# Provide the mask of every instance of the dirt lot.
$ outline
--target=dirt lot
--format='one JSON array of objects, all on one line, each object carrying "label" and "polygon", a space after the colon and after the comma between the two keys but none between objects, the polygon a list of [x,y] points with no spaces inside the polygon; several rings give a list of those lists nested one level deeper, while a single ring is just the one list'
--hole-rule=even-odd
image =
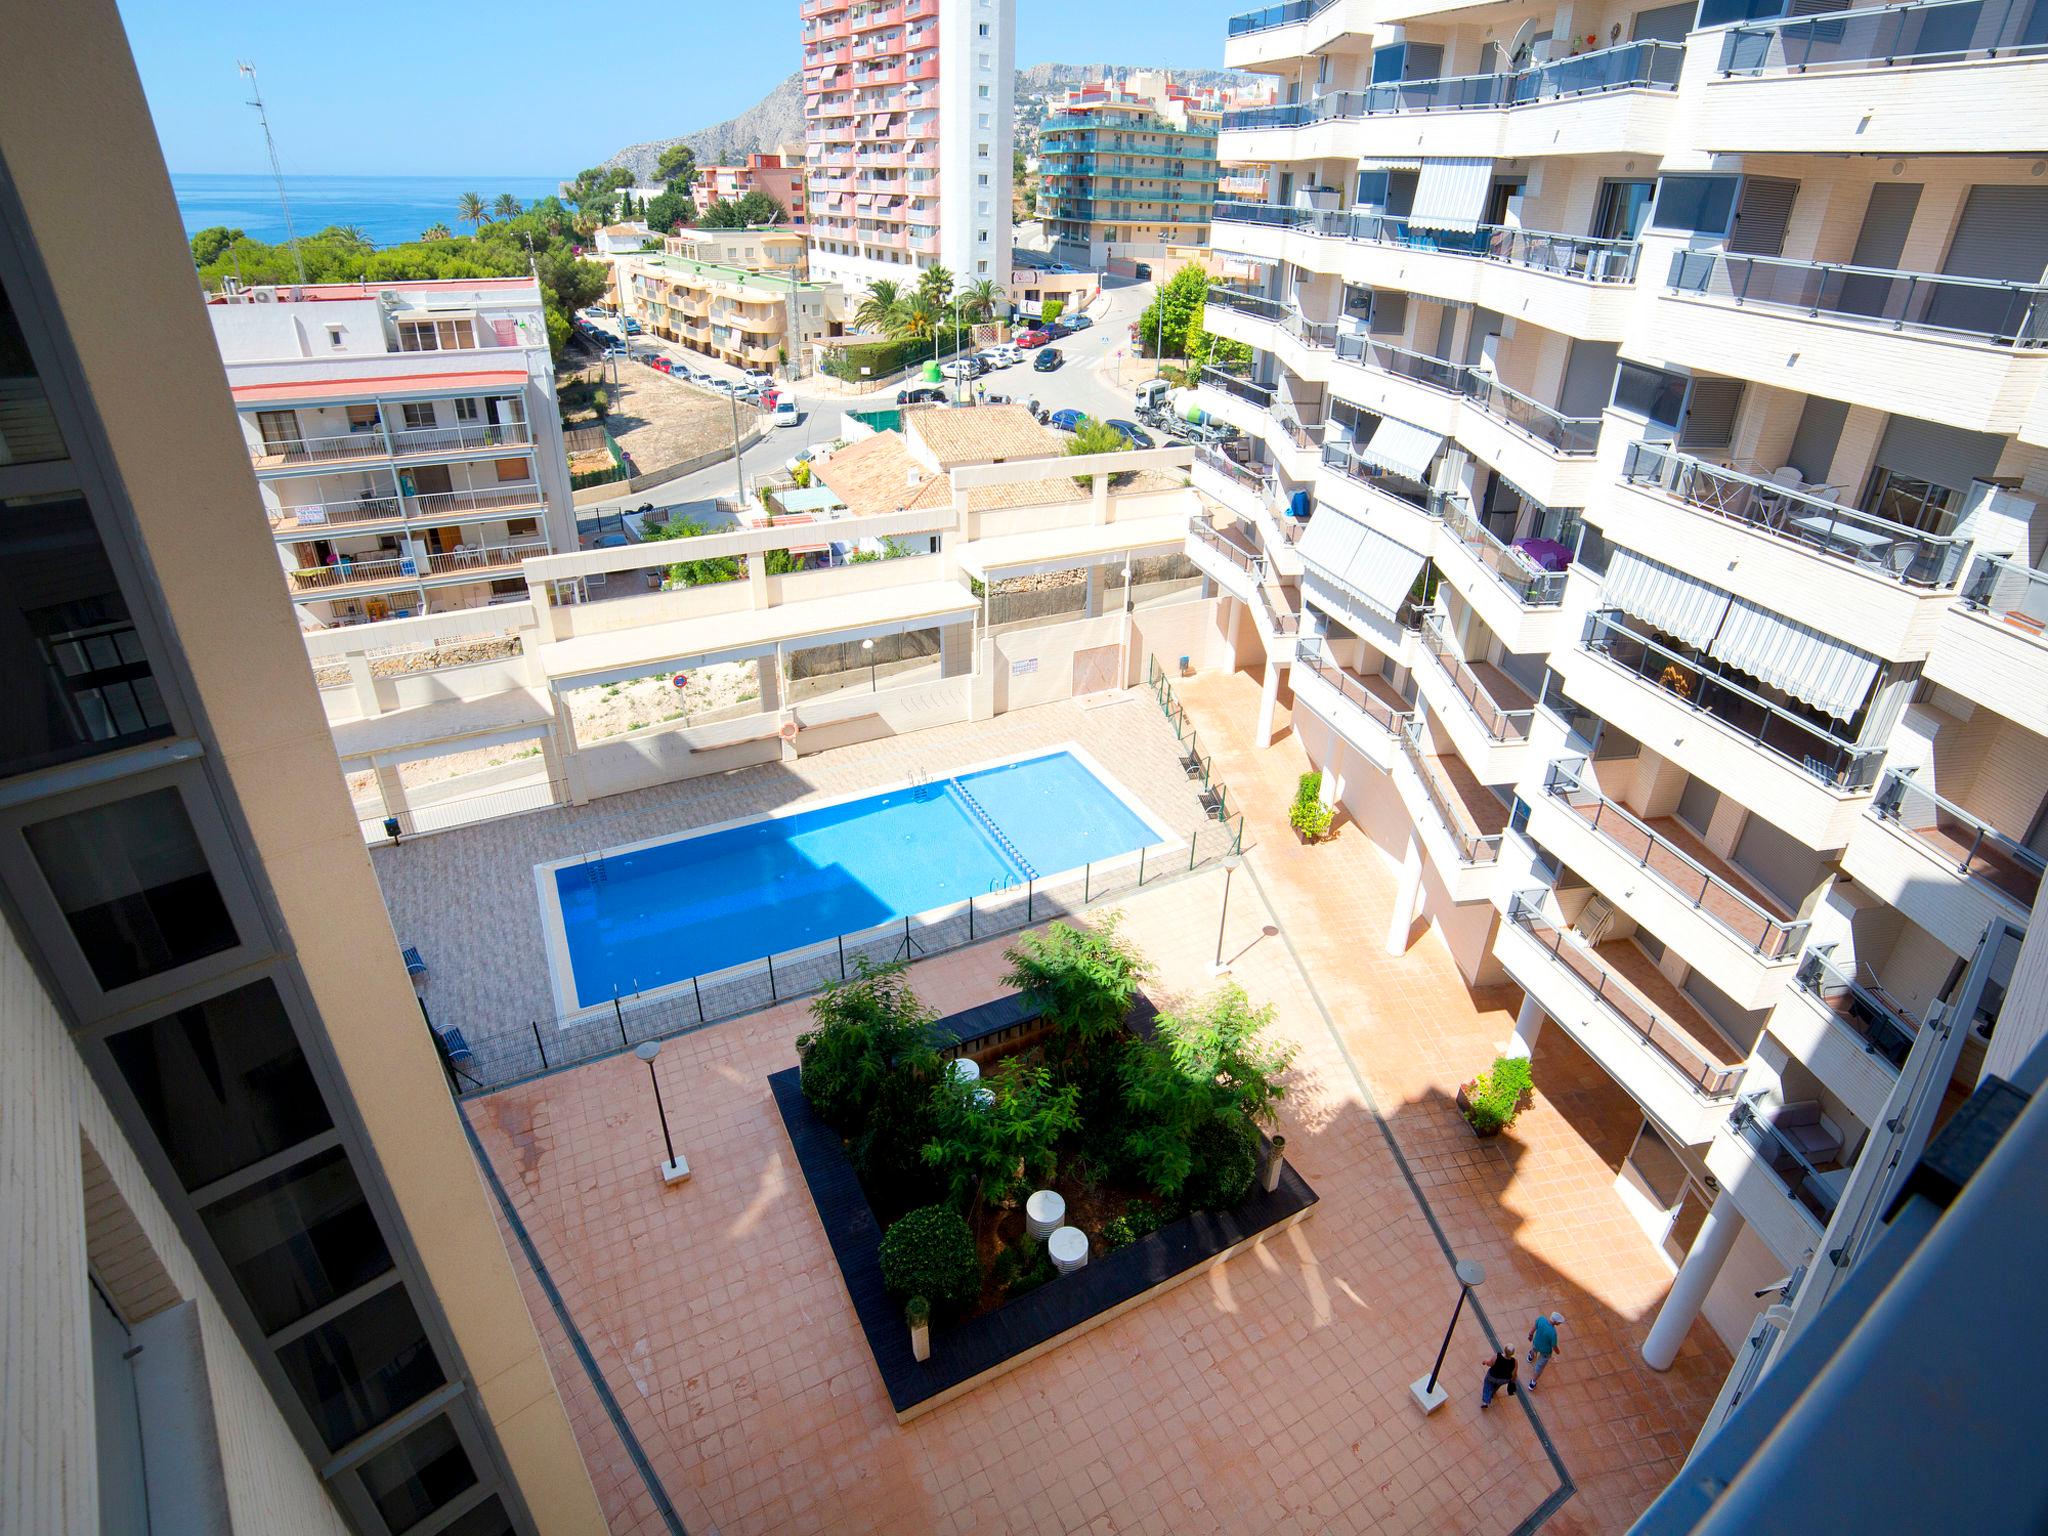
[{"label": "dirt lot", "polygon": [[[609,364],[604,371],[610,410],[604,424],[631,458],[635,472],[643,475],[730,444],[733,434],[733,406],[727,398],[665,376],[639,362],[622,360],[618,365],[618,387],[611,386]],[[739,409],[739,428],[743,434],[752,426],[756,411],[743,404]],[[573,373],[565,371],[562,381],[596,377],[594,368],[586,367]]]}]

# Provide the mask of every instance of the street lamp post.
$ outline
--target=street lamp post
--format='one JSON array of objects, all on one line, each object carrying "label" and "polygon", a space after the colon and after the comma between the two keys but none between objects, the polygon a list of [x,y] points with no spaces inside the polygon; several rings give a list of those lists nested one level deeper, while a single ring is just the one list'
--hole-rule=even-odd
[{"label": "street lamp post", "polygon": [[634,1054],[648,1065],[657,1105],[667,1158],[661,1168],[661,1176],[665,1186],[688,1180],[690,1172],[686,1159],[678,1156],[674,1147],[658,1077],[654,1063],[660,1049],[660,1042],[649,1040],[634,1048]]},{"label": "street lamp post", "polygon": [[1223,958],[1228,907],[1232,877],[1243,861],[1240,854],[1230,853],[1222,861],[1225,877],[1220,909],[1215,958],[1211,968],[1212,975],[1223,975],[1227,970]]},{"label": "street lamp post", "polygon": [[1133,621],[1132,568],[1127,555],[1120,572],[1123,584],[1123,599],[1122,604],[1123,620],[1120,630],[1120,660],[1117,684],[1119,692],[1129,685],[1129,652]]},{"label": "street lamp post", "polygon": [[1438,1378],[1465,1301],[1470,1292],[1485,1281],[1484,1266],[1476,1260],[1466,1259],[1456,1262],[1455,1272],[1460,1282],[1460,1293],[1448,1328],[1432,1369],[1428,1376],[1411,1384],[1411,1393],[1427,1417],[1443,1404],[1448,1394],[1438,1384]]},{"label": "street lamp post", "polygon": [[870,638],[864,638],[861,643],[870,668],[871,678],[871,693],[878,692],[878,686],[876,674],[876,664],[874,656],[874,640]]}]

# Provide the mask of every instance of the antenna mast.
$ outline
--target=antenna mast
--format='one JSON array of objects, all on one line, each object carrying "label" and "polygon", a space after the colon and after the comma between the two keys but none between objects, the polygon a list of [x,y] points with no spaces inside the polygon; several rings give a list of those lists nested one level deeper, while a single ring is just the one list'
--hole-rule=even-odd
[{"label": "antenna mast", "polygon": [[246,61],[238,61],[238,71],[249,78],[253,97],[249,103],[257,112],[267,147],[287,232],[287,242],[291,251],[299,284],[303,286],[306,280],[278,154],[256,78],[254,65]]}]

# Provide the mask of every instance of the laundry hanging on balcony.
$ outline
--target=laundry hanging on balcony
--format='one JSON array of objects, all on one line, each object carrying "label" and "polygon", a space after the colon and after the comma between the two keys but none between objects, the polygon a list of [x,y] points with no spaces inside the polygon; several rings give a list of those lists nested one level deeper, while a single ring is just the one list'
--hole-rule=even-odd
[{"label": "laundry hanging on balcony", "polygon": [[1441,435],[1393,417],[1382,417],[1369,438],[1351,445],[1356,456],[1375,466],[1419,484],[1427,485],[1431,466],[1445,443]]},{"label": "laundry hanging on balcony", "polygon": [[1494,162],[1489,158],[1424,158],[1408,218],[1410,225],[1468,233],[1476,231],[1483,217],[1493,177]]},{"label": "laundry hanging on balcony", "polygon": [[1752,675],[1803,702],[1845,721],[1853,717],[1865,702],[1881,667],[1878,659],[1814,629],[1738,598],[1730,600],[1728,613],[1708,647],[1708,654],[1733,668]]},{"label": "laundry hanging on balcony", "polygon": [[1298,546],[1299,556],[1312,573],[1358,597],[1389,619],[1396,619],[1427,558],[1325,503],[1310,520]]},{"label": "laundry hanging on balcony", "polygon": [[1603,585],[1603,604],[1620,609],[1632,617],[1693,647],[1704,647],[1717,635],[1727,614],[1731,597],[1719,588],[1625,548],[1615,548]]}]

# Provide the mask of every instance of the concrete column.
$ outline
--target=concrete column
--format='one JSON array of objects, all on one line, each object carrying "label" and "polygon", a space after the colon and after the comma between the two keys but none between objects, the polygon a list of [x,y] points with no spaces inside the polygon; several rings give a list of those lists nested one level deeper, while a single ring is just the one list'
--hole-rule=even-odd
[{"label": "concrete column", "polygon": [[1322,775],[1319,792],[1319,801],[1325,807],[1334,809],[1342,799],[1344,784],[1343,775],[1332,766],[1327,766],[1322,769]]},{"label": "concrete column", "polygon": [[408,808],[407,794],[396,765],[376,764],[374,770],[376,783],[385,817],[402,817]]},{"label": "concrete column", "polygon": [[1406,952],[1419,898],[1424,858],[1418,842],[1411,832],[1407,842],[1388,929],[1387,950],[1390,955],[1399,956]]},{"label": "concrete column", "polygon": [[1512,1037],[1503,1049],[1505,1054],[1527,1058],[1533,1054],[1533,1047],[1547,1018],[1532,995],[1526,992],[1518,1010]]},{"label": "concrete column", "polygon": [[1230,654],[1230,666],[1233,671],[1237,665],[1246,610],[1243,604],[1233,598],[1228,600],[1230,612],[1226,630],[1226,641]]},{"label": "concrete column", "polygon": [[1265,668],[1260,705],[1255,734],[1256,745],[1262,749],[1270,746],[1273,738],[1274,720],[1280,676],[1280,669],[1277,663],[1268,661]]},{"label": "concrete column", "polygon": [[383,711],[377,694],[371,662],[368,657],[359,653],[351,653],[345,659],[351,686],[357,700],[360,717],[364,719],[377,718]]},{"label": "concrete column", "polygon": [[1662,1371],[1671,1367],[1686,1335],[1745,1222],[1725,1190],[1717,1196],[1674,1280],[1644,1345],[1643,1357],[1652,1368]]},{"label": "concrete column", "polygon": [[1086,590],[1084,610],[1085,616],[1091,618],[1101,615],[1100,566],[1090,565],[1086,572]]},{"label": "concrete column", "polygon": [[775,656],[771,654],[756,659],[755,664],[760,707],[763,712],[774,712],[781,709],[779,668]]}]

